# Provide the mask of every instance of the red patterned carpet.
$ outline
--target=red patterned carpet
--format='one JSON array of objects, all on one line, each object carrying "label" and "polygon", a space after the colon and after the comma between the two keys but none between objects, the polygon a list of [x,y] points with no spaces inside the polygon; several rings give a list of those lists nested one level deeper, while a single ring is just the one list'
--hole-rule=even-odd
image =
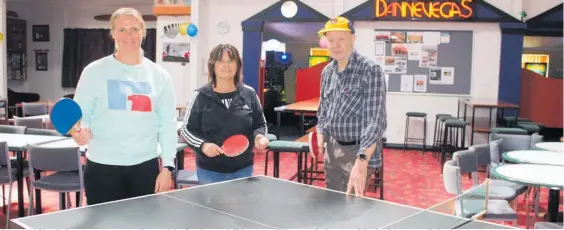
[{"label": "red patterned carpet", "polygon": [[[419,151],[385,150],[384,161],[385,166],[384,175],[384,196],[385,200],[422,208],[430,208],[455,196],[446,192],[443,185],[443,181],[439,161],[433,157],[430,153],[423,154]],[[296,172],[296,154],[280,154],[280,178],[287,179],[291,178]],[[58,210],[59,197],[56,193],[42,192],[43,211],[44,213]],[[264,153],[258,153],[256,159],[254,171],[256,175],[264,175]],[[525,205],[521,196],[518,200],[519,214],[519,227],[525,228]],[[10,209],[12,218],[17,214],[17,193],[14,182],[13,196],[12,201],[5,203],[10,203]],[[540,213],[544,213],[546,209],[548,197],[548,190],[542,190],[540,200],[541,204]],[[195,169],[193,156],[188,150],[185,159],[185,169]],[[471,187],[472,183],[468,176],[463,176],[462,181],[464,188],[467,189]],[[379,193],[372,188],[368,192],[367,196],[375,198],[379,198]],[[269,175],[272,176],[272,157],[269,157]],[[315,181],[314,186],[324,187],[323,181]],[[1,216],[0,224],[4,224],[5,220],[5,215]],[[479,176],[481,181],[485,178],[482,172]],[[27,208],[28,197],[26,195],[25,200]],[[6,191],[6,200],[8,192]]]}]

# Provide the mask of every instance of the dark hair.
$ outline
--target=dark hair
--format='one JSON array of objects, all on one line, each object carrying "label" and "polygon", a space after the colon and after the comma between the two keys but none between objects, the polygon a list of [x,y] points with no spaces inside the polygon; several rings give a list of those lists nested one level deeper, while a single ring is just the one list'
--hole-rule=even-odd
[{"label": "dark hair", "polygon": [[239,52],[235,47],[229,44],[220,44],[214,48],[210,53],[209,58],[207,63],[208,67],[208,76],[209,80],[215,88],[217,81],[217,77],[215,73],[215,63],[221,59],[224,51],[227,51],[228,55],[230,59],[235,61],[237,67],[234,78],[234,82],[235,86],[239,85],[241,80],[242,62]]}]

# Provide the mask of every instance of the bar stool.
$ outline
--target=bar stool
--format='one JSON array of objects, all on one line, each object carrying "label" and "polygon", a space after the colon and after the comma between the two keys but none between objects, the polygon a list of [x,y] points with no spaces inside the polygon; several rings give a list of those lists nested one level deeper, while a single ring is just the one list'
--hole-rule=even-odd
[{"label": "bar stool", "polygon": [[528,135],[527,131],[523,129],[519,128],[503,127],[496,127],[490,129],[490,133],[506,134],[523,135]]},{"label": "bar stool", "polygon": [[[443,169],[442,168],[445,162],[445,158],[447,154],[451,154],[457,151],[465,149],[465,132],[466,122],[460,119],[455,118],[451,118],[444,121],[444,128],[443,141],[441,147],[441,154],[440,158],[441,162],[441,174]],[[461,137],[459,140],[459,135]]]},{"label": "bar stool", "polygon": [[302,181],[307,182],[307,154],[305,154],[309,152],[309,144],[307,143],[292,141],[275,140],[270,142],[267,148],[265,159],[265,176],[268,172],[268,158],[270,152],[274,153],[274,162],[273,177],[279,178],[279,154],[284,153],[296,153],[298,161],[297,164],[297,180],[300,184]]},{"label": "bar stool", "polygon": [[516,126],[527,131],[528,134],[530,135],[534,133],[539,133],[541,129],[540,126],[535,123],[531,122],[518,122]]},{"label": "bar stool", "polygon": [[433,149],[437,149],[440,145],[441,141],[440,130],[441,132],[442,122],[445,120],[440,120],[441,117],[453,117],[449,114],[436,114],[436,118],[434,128],[433,145]]},{"label": "bar stool", "polygon": [[457,119],[452,116],[447,114],[443,114],[439,116],[438,115],[438,120],[436,123],[436,130],[437,128],[436,135],[436,140],[434,143],[434,148],[433,155],[436,159],[440,156],[442,143],[443,138],[444,122],[449,119]]},{"label": "bar stool", "polygon": [[[405,128],[404,145],[404,150],[408,149],[407,148],[407,142],[410,141],[422,141],[423,149],[424,153],[426,150],[426,115],[428,114],[421,112],[407,112],[406,115],[406,124]],[[410,138],[409,135],[409,122],[412,117],[415,118],[422,118],[424,123],[423,138]]]},{"label": "bar stool", "polygon": [[517,126],[518,122],[530,122],[530,120],[526,118],[520,117],[516,118],[515,116],[506,116],[502,118],[503,124],[504,126],[509,127],[513,127]]}]

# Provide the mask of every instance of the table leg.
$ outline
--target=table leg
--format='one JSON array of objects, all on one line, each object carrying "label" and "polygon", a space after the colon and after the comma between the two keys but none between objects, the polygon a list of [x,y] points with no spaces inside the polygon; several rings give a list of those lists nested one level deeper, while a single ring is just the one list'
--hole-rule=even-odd
[{"label": "table leg", "polygon": [[457,118],[460,118],[460,100],[458,100],[457,105]]},{"label": "table leg", "polygon": [[300,136],[305,135],[305,122],[304,113],[302,113],[304,112],[300,113],[301,124],[300,129]]},{"label": "table leg", "polygon": [[18,203],[18,216],[20,217],[25,217],[24,206],[23,183],[23,166],[24,168],[23,159],[23,151],[16,151],[16,160],[17,166],[16,173],[17,183]]},{"label": "table leg", "polygon": [[[467,131],[466,129],[467,115],[467,110],[468,106],[465,102],[464,104],[463,115],[463,120],[465,123],[464,133],[466,134],[466,130]],[[464,144],[466,141],[464,138],[463,140]]]},{"label": "table leg", "polygon": [[492,107],[490,107],[489,110],[489,114],[488,119],[489,117],[488,125],[488,129],[491,129],[491,123],[492,111]]},{"label": "table leg", "polygon": [[464,113],[463,111],[464,115],[463,113],[464,121],[465,122],[466,122],[467,116],[467,109],[468,107],[465,103],[464,108]]},{"label": "table leg", "polygon": [[[42,212],[41,194],[41,190],[39,189],[35,189],[34,193],[35,195],[35,214],[41,214]],[[41,171],[39,170],[34,170],[34,176],[35,180],[39,180],[41,177]]]},{"label": "table leg", "polygon": [[472,111],[471,126],[471,137],[470,146],[474,145],[473,144],[474,135],[475,117],[475,107],[472,107]]},{"label": "table leg", "polygon": [[[302,180],[304,184],[308,184],[308,176],[307,174],[309,169],[308,168],[308,154],[307,152],[303,152],[299,154],[303,154],[303,169],[304,167],[303,173]],[[314,168],[310,169],[313,170],[313,169]]]},{"label": "table leg", "polygon": [[59,195],[59,201],[60,199],[59,206],[59,210],[63,210],[67,209],[66,206],[67,208],[66,201],[66,196],[67,194],[63,192],[60,192]]},{"label": "table leg", "polygon": [[516,116],[515,114],[515,126],[517,126],[518,122],[519,113],[519,109],[517,108],[515,112]]},{"label": "table leg", "polygon": [[302,156],[301,152],[298,152],[297,159],[297,182],[300,183],[302,182]]},{"label": "table leg", "polygon": [[504,108],[501,108],[501,117],[500,121],[501,121],[500,123],[504,126],[510,126],[507,124],[505,124],[504,115]]},{"label": "table leg", "polygon": [[547,215],[546,214],[547,220],[547,221],[552,222],[557,222],[562,221],[562,217],[559,217],[560,194],[560,190],[556,190],[550,189],[549,191]]},{"label": "table leg", "polygon": [[177,152],[177,166],[178,168],[176,169],[180,170],[184,169],[184,150],[181,150]]},{"label": "table leg", "polygon": [[281,112],[279,111],[277,111],[277,125],[276,136],[280,141],[280,137],[281,121]]},{"label": "table leg", "polygon": [[273,155],[274,153],[273,160],[273,177],[278,178],[279,176],[279,152],[274,152]]}]

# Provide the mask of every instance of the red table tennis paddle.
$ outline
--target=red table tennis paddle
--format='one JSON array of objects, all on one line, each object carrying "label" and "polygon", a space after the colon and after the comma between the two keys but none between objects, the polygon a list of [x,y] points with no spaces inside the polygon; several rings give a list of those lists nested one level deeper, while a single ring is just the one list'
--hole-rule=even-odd
[{"label": "red table tennis paddle", "polygon": [[245,135],[239,134],[231,136],[225,140],[222,146],[223,151],[225,156],[231,157],[235,157],[241,154],[246,151],[249,146],[249,141],[248,139]]},{"label": "red table tennis paddle", "polygon": [[315,131],[313,131],[309,133],[309,137],[308,139],[310,151],[310,155],[315,159],[319,156],[319,148],[317,134]]},{"label": "red table tennis paddle", "polygon": [[80,123],[82,116],[82,111],[80,107],[74,100],[67,98],[63,98],[56,103],[53,107],[50,114],[51,123],[52,123],[56,131],[63,135],[71,134],[76,131],[76,126]]}]

